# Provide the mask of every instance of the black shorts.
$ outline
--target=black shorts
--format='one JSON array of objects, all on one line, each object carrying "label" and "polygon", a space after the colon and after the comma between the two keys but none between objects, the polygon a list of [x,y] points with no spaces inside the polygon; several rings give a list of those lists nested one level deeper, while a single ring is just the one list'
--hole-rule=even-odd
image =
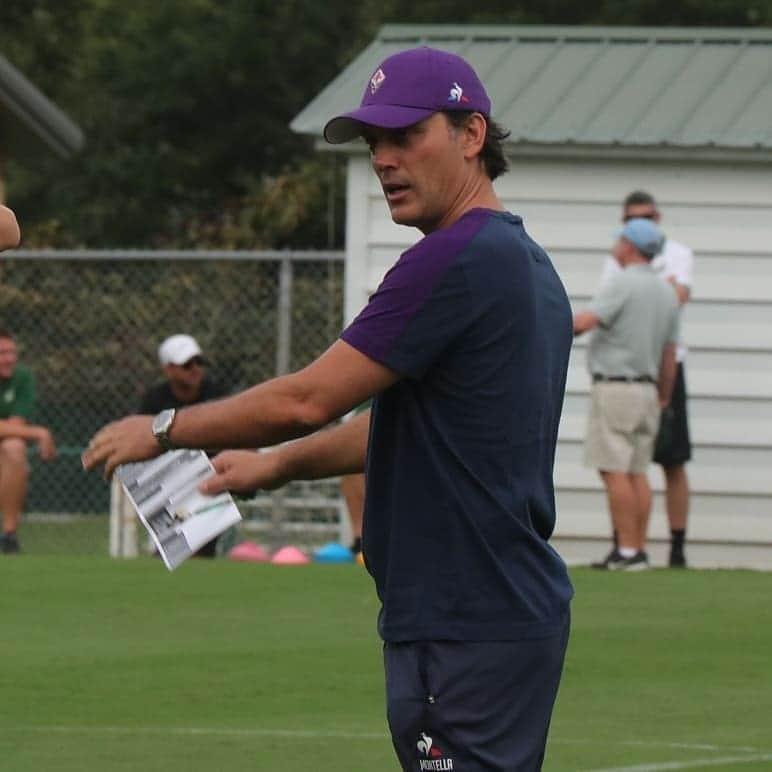
[{"label": "black shorts", "polygon": [[426,641],[384,644],[388,720],[394,746],[403,770],[414,772],[430,771],[477,772],[536,772],[542,768],[549,724],[563,667],[569,632],[569,619],[567,614],[563,630],[551,638],[521,641],[467,642],[445,641]]},{"label": "black shorts", "polygon": [[665,467],[670,467],[682,465],[691,459],[691,446],[688,423],[686,390],[684,370],[682,363],[678,363],[672,397],[669,406],[662,412],[658,436],[655,443],[654,462]]}]

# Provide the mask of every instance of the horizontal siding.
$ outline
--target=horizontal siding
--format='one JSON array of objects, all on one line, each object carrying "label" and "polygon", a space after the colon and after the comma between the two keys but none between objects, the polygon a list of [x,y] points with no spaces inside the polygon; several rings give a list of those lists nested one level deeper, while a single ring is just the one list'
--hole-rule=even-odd
[{"label": "horizontal siding", "polygon": [[[728,305],[733,301],[745,304],[760,303],[766,305],[772,302],[772,256],[756,252],[742,255],[716,252],[707,253],[703,250],[698,254],[697,278],[691,299],[695,309],[698,305],[709,304],[713,301]],[[550,249],[551,257],[564,282],[576,299],[590,298],[596,290],[602,266],[604,249],[589,248],[582,251],[575,248]]]},{"label": "horizontal siding", "polygon": [[[772,187],[769,166],[550,161],[513,159],[512,171],[497,181],[497,191],[507,207],[523,216],[529,232],[549,250],[575,309],[584,308],[596,290],[603,262],[619,225],[621,199],[634,187],[649,190],[659,198],[665,233],[693,248],[696,259],[694,293],[683,317],[683,332],[688,346],[687,377],[695,458],[688,468],[693,489],[690,537],[710,541],[743,541],[772,544]],[[589,380],[586,368],[586,339],[579,338],[572,353],[555,472],[559,512],[558,533],[566,537],[603,537],[608,531],[605,496],[596,472],[582,466],[582,446],[587,414]],[[361,305],[402,250],[420,238],[420,232],[394,225],[365,157],[353,155],[351,164],[358,167],[356,199],[349,198],[349,219],[365,216],[366,222],[356,253],[368,255],[364,266],[357,269],[359,284],[352,290]],[[656,495],[651,535],[665,536],[662,496]],[[651,478],[655,491],[662,491],[661,475],[652,467]]]},{"label": "horizontal siding", "polygon": [[[768,499],[763,496],[749,496],[740,497],[693,492],[691,500],[691,513],[689,527],[689,540],[728,543],[754,543],[772,546],[772,520],[767,509]],[[558,514],[556,535],[574,538],[607,538],[610,531],[609,521],[606,511],[605,495],[600,489],[577,490],[563,486],[558,489],[556,499]],[[668,534],[667,520],[664,514],[661,475],[655,472],[649,476],[655,489],[653,513],[650,525],[650,537],[654,539],[666,538]]]},{"label": "horizontal siding", "polygon": [[[739,399],[754,402],[766,402],[772,393],[772,356],[766,353],[733,351],[721,352],[699,350],[692,347],[689,351],[686,364],[689,395],[716,400],[717,405],[725,399]],[[587,393],[589,389],[589,378],[585,364],[586,360],[584,342],[578,341],[572,354],[566,389],[571,393]]]},{"label": "horizontal siding", "polygon": [[[692,374],[691,370],[687,373],[690,389],[689,414],[691,422],[691,435],[695,456],[699,456],[701,448],[719,448],[741,452],[747,449],[765,450],[769,444],[769,429],[772,424],[772,402],[729,397],[720,400],[713,397],[696,396],[691,388]],[[584,437],[589,409],[589,396],[585,390],[577,391],[569,390],[566,396],[560,434],[562,441],[581,442]]]},{"label": "horizontal siding", "polygon": [[[683,316],[683,333],[689,349],[686,367],[694,458],[689,467],[692,495],[691,539],[772,543],[772,269],[772,190],[768,167],[708,165],[528,162],[515,162],[512,173],[501,180],[498,191],[510,208],[522,214],[530,233],[548,248],[576,309],[586,306],[597,287],[602,263],[619,225],[621,199],[634,187],[649,190],[659,198],[665,232],[694,249],[696,261],[693,294]],[[604,536],[609,528],[604,491],[596,472],[582,466],[589,386],[586,364],[586,338],[579,338],[572,354],[555,474],[559,511],[558,533],[567,536]],[[662,496],[656,496],[651,535],[667,535]],[[655,490],[662,491],[662,476],[652,467],[651,479]]]}]

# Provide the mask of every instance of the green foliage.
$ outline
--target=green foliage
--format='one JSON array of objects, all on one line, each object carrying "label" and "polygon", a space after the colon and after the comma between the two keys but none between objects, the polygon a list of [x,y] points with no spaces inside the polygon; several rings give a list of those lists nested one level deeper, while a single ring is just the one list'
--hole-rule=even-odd
[{"label": "green foliage", "polygon": [[341,176],[328,174],[310,139],[290,132],[288,123],[368,42],[382,23],[584,24],[734,26],[772,24],[772,0],[589,0],[581,5],[569,0],[494,0],[473,4],[451,0],[364,0],[356,5],[338,0],[288,0],[280,4],[263,0],[134,0],[4,0],[0,5],[0,51],[83,128],[88,142],[83,152],[67,162],[49,157],[14,156],[8,166],[8,196],[23,222],[26,244],[88,247],[218,245],[323,247],[342,244]]},{"label": "green foliage", "polygon": [[[82,126],[87,137],[86,151],[66,163],[50,158],[22,159],[10,165],[9,194],[31,238],[38,242],[52,232],[51,220],[63,222],[78,242],[91,246],[171,244],[185,232],[187,222],[226,219],[229,212],[258,204],[264,177],[291,181],[303,176],[303,160],[314,157],[310,141],[289,131],[289,121],[337,72],[342,63],[331,51],[342,50],[356,17],[342,6],[336,11],[309,0],[279,4],[243,1],[224,4],[211,0],[120,3],[109,0],[83,0],[72,13],[70,44],[55,67],[63,75],[43,77],[40,63],[8,42],[14,35],[14,22],[29,44],[46,37],[49,26],[24,24],[17,13],[0,27],[0,48]],[[331,177],[324,175],[296,200],[307,208],[288,217],[297,232],[288,240],[326,247],[327,228],[315,225],[319,218],[324,224]],[[287,221],[275,225],[273,217],[266,233],[255,233],[254,244],[286,239]]]},{"label": "green foliage", "polygon": [[336,231],[340,226],[335,217],[331,218],[327,207],[331,197],[333,211],[343,211],[342,193],[344,189],[341,171],[333,154],[323,157],[314,157],[302,161],[293,168],[287,168],[278,174],[250,178],[245,181],[245,192],[242,197],[230,199],[218,212],[195,213],[187,220],[168,225],[168,235],[157,243],[183,248],[237,249],[293,248],[334,246],[338,242]]},{"label": "green foliage", "polygon": [[428,0],[418,3],[407,0],[369,0],[369,18],[377,17],[380,23],[405,23],[520,24],[544,24],[565,25],[574,24],[668,26],[740,26],[772,24],[772,2],[768,0],[651,0],[587,0],[581,4],[570,0],[490,0],[480,3],[470,3],[459,0]]}]

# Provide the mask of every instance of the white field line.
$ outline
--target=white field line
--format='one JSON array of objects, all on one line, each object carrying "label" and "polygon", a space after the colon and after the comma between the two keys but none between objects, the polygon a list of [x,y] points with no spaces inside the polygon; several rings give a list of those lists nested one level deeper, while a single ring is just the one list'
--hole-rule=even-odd
[{"label": "white field line", "polygon": [[[648,748],[667,748],[689,750],[702,750],[718,752],[724,752],[758,754],[764,754],[768,752],[752,746],[729,746],[701,743],[691,743],[656,741],[617,740],[619,741],[604,741],[604,745],[627,746],[638,746]],[[554,738],[550,737],[548,742],[552,744],[575,745],[596,745],[597,741],[589,739],[576,739]]]},{"label": "white field line", "polygon": [[741,756],[715,757],[678,762],[666,762],[619,767],[613,767],[592,770],[588,772],[663,772],[729,764],[746,764],[772,760],[772,753],[759,755]]}]

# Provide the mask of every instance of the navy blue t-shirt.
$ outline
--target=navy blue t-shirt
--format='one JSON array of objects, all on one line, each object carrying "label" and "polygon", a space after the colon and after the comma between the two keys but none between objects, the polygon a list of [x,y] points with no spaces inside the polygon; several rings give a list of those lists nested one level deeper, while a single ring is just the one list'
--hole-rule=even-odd
[{"label": "navy blue t-shirt", "polygon": [[401,255],[361,313],[341,335],[348,344],[403,376],[397,383],[374,399],[367,461],[363,545],[364,557],[382,603],[378,629],[385,640],[514,640],[558,633],[573,592],[564,562],[547,542],[555,523],[553,464],[572,336],[572,316],[565,290],[546,253],[525,232],[521,218],[508,213],[474,208],[449,227],[432,233]]}]

